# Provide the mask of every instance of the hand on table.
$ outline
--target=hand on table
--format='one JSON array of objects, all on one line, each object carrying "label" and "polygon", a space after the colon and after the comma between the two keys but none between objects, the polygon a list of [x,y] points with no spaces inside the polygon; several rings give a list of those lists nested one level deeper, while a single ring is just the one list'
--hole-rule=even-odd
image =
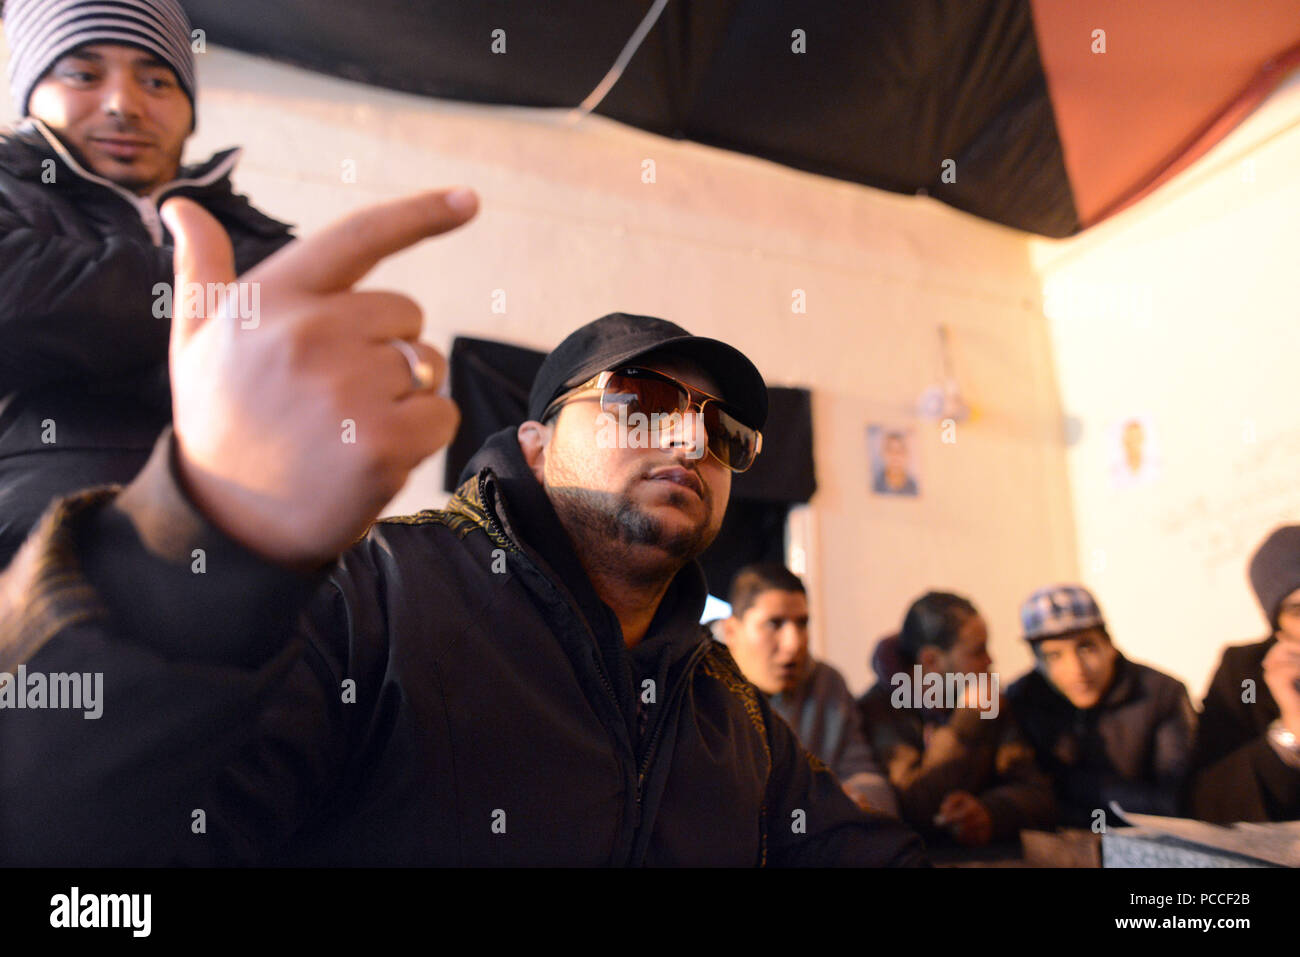
[{"label": "hand on table", "polygon": [[969,846],[987,845],[992,839],[992,819],[986,806],[971,794],[964,791],[952,791],[944,798],[934,821],[935,826],[946,828],[959,843]]}]

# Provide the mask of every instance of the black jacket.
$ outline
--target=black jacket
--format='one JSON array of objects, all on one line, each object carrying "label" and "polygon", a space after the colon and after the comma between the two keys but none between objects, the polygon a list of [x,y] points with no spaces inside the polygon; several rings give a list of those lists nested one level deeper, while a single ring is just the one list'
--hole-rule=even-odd
[{"label": "black jacket", "polygon": [[[0,711],[0,859],[26,863],[269,862],[319,864],[896,864],[921,862],[919,840],[905,825],[860,813],[825,766],[801,749],[791,732],[698,623],[706,594],[702,573],[694,562],[676,576],[644,641],[629,655],[613,612],[598,599],[510,429],[489,439],[448,508],[380,522],[346,554],[292,631],[285,625],[309,583],[264,566],[204,523],[179,496],[165,440],[143,473],[114,505],[104,492],[82,494],[50,513],[0,584],[0,651],[0,671],[23,659],[30,670],[104,672],[104,715],[94,722],[50,711]],[[192,573],[193,548],[204,548],[206,573]],[[205,833],[191,834],[194,810],[204,810]]]},{"label": "black jacket", "polygon": [[[996,718],[984,719],[976,708],[938,711],[907,706],[895,707],[895,673],[912,674],[897,636],[889,636],[880,642],[872,659],[878,682],[857,700],[863,730],[898,797],[903,818],[930,840],[947,841],[946,832],[934,828],[933,821],[946,795],[958,790],[970,793],[985,805],[992,821],[994,842],[1014,840],[1021,829],[1052,824],[1056,813],[1050,781],[1036,765],[1032,748],[1028,745],[1007,702],[1003,700]],[[927,742],[926,725],[933,726]]]},{"label": "black jacket", "polygon": [[0,568],[5,565],[38,516],[54,498],[94,484],[129,481],[143,465],[170,413],[167,358],[169,315],[155,315],[156,285],[172,283],[172,249],[156,210],[164,198],[179,194],[195,199],[220,221],[232,239],[238,271],[242,273],[291,240],[288,226],[266,217],[233,192],[229,177],[239,150],[224,150],[202,165],[184,168],[177,179],[150,198],[136,197],[84,171],[46,128],[30,120],[0,138]]},{"label": "black jacket", "polygon": [[1300,817],[1300,771],[1285,763],[1265,737],[1269,724],[1280,716],[1280,710],[1263,677],[1262,660],[1277,639],[1273,636],[1259,643],[1226,647],[1205,699],[1199,723],[1187,796],[1188,815],[1221,824],[1239,821],[1295,820]]},{"label": "black jacket", "polygon": [[1093,708],[1078,710],[1035,669],[1017,680],[1007,692],[1022,730],[1033,747],[1038,763],[1051,777],[1055,786],[1062,823],[1084,827],[1092,825],[1096,809],[1103,809],[1111,823],[1119,823],[1109,812],[1109,802],[1115,800],[1126,812],[1177,815],[1183,780],[1189,765],[1197,718],[1184,685],[1175,678],[1117,656],[1115,678],[1102,700]]}]

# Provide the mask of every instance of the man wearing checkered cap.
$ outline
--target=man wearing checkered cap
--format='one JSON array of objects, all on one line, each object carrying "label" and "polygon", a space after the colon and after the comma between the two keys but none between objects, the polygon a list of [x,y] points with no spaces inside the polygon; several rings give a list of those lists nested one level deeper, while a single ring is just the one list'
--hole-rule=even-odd
[{"label": "man wearing checkered cap", "polygon": [[1055,634],[1098,627],[1104,628],[1104,623],[1098,607],[1091,594],[1081,586],[1069,585],[1057,585],[1039,589],[1026,599],[1021,608],[1021,619],[1026,639],[1032,641]]},{"label": "man wearing checkered cap", "polygon": [[1034,651],[1037,667],[1008,688],[1009,697],[1041,767],[1052,777],[1063,823],[1090,827],[1105,818],[1110,800],[1130,811],[1164,814],[1177,814],[1180,788],[1189,765],[1196,716],[1184,685],[1174,678],[1125,658],[1113,644],[1097,601],[1087,589],[1077,584],[1060,584],[1037,589],[1021,605],[1021,619],[1025,637]]}]

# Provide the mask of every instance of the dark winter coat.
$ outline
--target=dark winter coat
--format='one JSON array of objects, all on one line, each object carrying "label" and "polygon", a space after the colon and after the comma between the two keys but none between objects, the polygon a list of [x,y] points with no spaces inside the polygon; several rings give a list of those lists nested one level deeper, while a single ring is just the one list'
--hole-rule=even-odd
[{"label": "dark winter coat", "polygon": [[1037,761],[1053,780],[1063,823],[1086,828],[1095,823],[1098,808],[1115,824],[1108,805],[1113,800],[1128,812],[1177,815],[1180,793],[1190,760],[1197,718],[1183,683],[1176,679],[1119,655],[1112,684],[1097,706],[1080,711],[1041,674],[1033,670],[1013,683],[1007,692],[1018,722],[1034,749]]},{"label": "dark winter coat", "polygon": [[[674,578],[645,639],[629,653],[614,614],[598,597],[510,429],[493,436],[471,464],[474,472],[444,509],[378,523],[341,561],[293,629],[288,625],[312,583],[267,566],[223,537],[192,510],[176,486],[167,440],[121,500],[104,492],[82,494],[49,514],[0,583],[0,669],[104,672],[103,716],[91,722],[68,712],[0,711],[0,858],[12,863],[127,863],[236,861],[318,864],[624,865],[911,864],[923,862],[918,837],[901,823],[860,812],[821,762],[810,756],[699,622],[707,591],[699,565],[691,562]],[[193,574],[193,549],[203,548],[206,571]],[[204,810],[205,833],[192,833],[193,810]]]},{"label": "dark winter coat", "polygon": [[1285,763],[1265,737],[1269,726],[1281,713],[1263,677],[1263,659],[1277,639],[1272,637],[1259,643],[1227,647],[1205,698],[1193,755],[1186,807],[1188,815],[1217,823],[1300,819],[1300,770]]},{"label": "dark winter coat", "polygon": [[167,364],[170,311],[157,307],[160,284],[172,285],[172,247],[157,212],[161,201],[177,194],[196,200],[218,219],[231,238],[238,271],[242,273],[291,240],[288,226],[264,216],[233,191],[229,177],[240,151],[225,150],[201,165],[183,168],[177,179],[149,197],[139,197],[84,170],[47,129],[31,119],[0,138],[0,569],[6,564],[39,515],[53,499],[92,485],[129,481],[143,465],[171,414]]},{"label": "dark winter coat", "polygon": [[928,837],[941,837],[932,823],[945,797],[954,791],[966,791],[983,802],[991,817],[994,841],[1015,840],[1020,829],[1052,824],[1056,814],[1050,781],[1035,764],[1033,749],[1024,738],[1007,702],[1002,700],[996,718],[983,718],[976,708],[957,708],[945,711],[893,706],[894,674],[911,672],[896,636],[882,640],[873,661],[878,682],[858,700],[863,729],[898,798],[903,818]]}]

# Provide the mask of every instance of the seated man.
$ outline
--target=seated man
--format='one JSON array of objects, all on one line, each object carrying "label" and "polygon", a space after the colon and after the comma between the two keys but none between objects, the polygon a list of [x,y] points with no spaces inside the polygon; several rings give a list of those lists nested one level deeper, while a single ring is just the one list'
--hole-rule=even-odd
[{"label": "seated man", "polygon": [[865,810],[897,816],[897,805],[893,792],[876,763],[869,745],[862,734],[854,701],[841,674],[831,665],[812,659],[808,647],[808,605],[804,585],[798,577],[780,564],[755,564],[742,569],[733,579],[730,595],[732,614],[722,622],[723,639],[748,680],[767,696],[773,710],[791,726],[805,748],[831,768],[849,795]]},{"label": "seated man", "polygon": [[1188,815],[1216,823],[1300,819],[1300,525],[1279,527],[1261,544],[1249,564],[1250,579],[1272,634],[1258,643],[1227,647],[1206,695],[1193,754],[1187,808]]},{"label": "seated man", "polygon": [[[697,557],[718,533],[734,473],[753,464],[767,410],[767,390],[755,366],[738,350],[656,318],[613,314],[579,328],[549,353],[532,385],[527,420],[486,440],[445,509],[369,525],[416,465],[452,437],[457,409],[437,392],[446,361],[420,338],[422,313],[407,296],[351,287],[385,256],[470,219],[478,205],[473,192],[463,189],[421,194],[360,211],[240,277],[260,284],[264,314],[255,334],[226,319],[179,311],[172,325],[171,372],[175,417],[143,471],[123,490],[97,489],[61,500],[47,511],[0,580],[0,672],[22,670],[26,707],[0,709],[0,862],[49,864],[240,862],[318,864],[923,864],[918,837],[900,823],[861,812],[698,625],[707,590]],[[177,281],[234,282],[229,244],[218,223],[193,202],[174,198],[162,211],[177,242]],[[46,697],[44,675],[77,672],[103,676],[96,720]],[[606,427],[636,416],[657,422],[649,446]]]},{"label": "seated man", "polygon": [[1040,764],[1053,780],[1063,823],[1088,828],[1100,819],[1119,824],[1108,809],[1114,800],[1126,811],[1170,815],[1177,814],[1181,786],[1189,763],[1196,719],[1186,688],[1176,679],[1125,658],[1114,645],[1094,597],[1080,585],[1059,585],[1040,588],[1027,598],[1020,609],[1024,635],[1034,651],[1037,667],[1010,686],[1007,696]]},{"label": "seated man", "polygon": [[1032,748],[1026,743],[1001,698],[987,649],[987,627],[971,602],[951,593],[930,592],[911,604],[898,637],[883,640],[873,660],[879,681],[858,701],[865,732],[898,795],[903,818],[924,833],[950,837],[963,845],[976,846],[1015,839],[1021,828],[1051,823],[1054,811],[1050,782],[1035,764]]}]

